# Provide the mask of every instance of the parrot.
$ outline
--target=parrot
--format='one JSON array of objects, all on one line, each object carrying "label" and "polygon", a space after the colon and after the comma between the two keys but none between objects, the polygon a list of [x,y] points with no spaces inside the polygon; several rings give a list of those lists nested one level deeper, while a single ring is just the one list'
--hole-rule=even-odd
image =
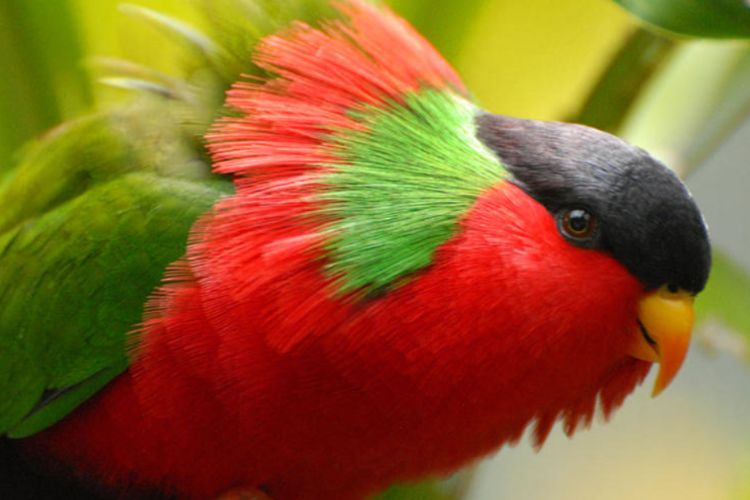
[{"label": "parrot", "polygon": [[189,500],[239,493],[274,499],[364,499],[393,484],[449,473],[519,439],[528,429],[540,447],[557,421],[568,435],[589,426],[598,411],[607,418],[658,364],[654,393],[662,392],[676,375],[688,351],[696,296],[705,287],[712,261],[708,230],[697,204],[677,175],[650,154],[610,134],[581,125],[496,115],[479,107],[455,71],[415,29],[386,6],[362,0],[243,1],[214,3],[205,33],[154,11],[132,7],[141,16],[181,37],[194,55],[185,80],[117,62],[127,76],[110,82],[138,90],[133,101],[62,124],[26,147],[0,186],[0,435],[30,461],[92,483],[119,498],[146,491]]}]

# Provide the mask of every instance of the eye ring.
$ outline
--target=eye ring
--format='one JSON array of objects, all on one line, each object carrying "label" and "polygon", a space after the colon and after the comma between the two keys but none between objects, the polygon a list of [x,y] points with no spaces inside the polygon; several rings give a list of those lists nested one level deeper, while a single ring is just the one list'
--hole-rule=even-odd
[{"label": "eye ring", "polygon": [[565,237],[578,242],[586,241],[591,239],[596,231],[597,223],[596,217],[589,211],[583,208],[569,208],[561,211],[558,218],[559,222],[559,228]]}]

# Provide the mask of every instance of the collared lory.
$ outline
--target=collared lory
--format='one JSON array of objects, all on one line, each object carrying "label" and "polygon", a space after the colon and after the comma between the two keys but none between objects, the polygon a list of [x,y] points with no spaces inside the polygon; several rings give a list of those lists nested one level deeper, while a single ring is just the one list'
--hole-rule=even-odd
[{"label": "collared lory", "polygon": [[[162,82],[158,97],[66,125],[35,146],[0,185],[0,361],[0,430],[55,466],[118,491],[149,488],[186,498],[213,498],[231,490],[263,492],[274,499],[361,499],[393,483],[451,471],[516,439],[531,423],[539,445],[559,418],[568,434],[590,423],[598,403],[607,415],[642,381],[654,361],[661,364],[654,392],[662,391],[676,374],[688,348],[694,295],[703,290],[710,268],[710,246],[700,211],[677,177],[649,154],[603,132],[577,125],[531,121],[490,114],[478,108],[454,71],[409,25],[384,7],[348,0],[327,11],[323,2],[273,3],[252,53],[244,44],[215,42],[185,30],[207,61],[195,80],[250,72],[227,92],[227,110],[205,134],[210,160],[204,160],[197,109],[213,109],[201,86]],[[308,20],[285,23],[299,14]]]}]

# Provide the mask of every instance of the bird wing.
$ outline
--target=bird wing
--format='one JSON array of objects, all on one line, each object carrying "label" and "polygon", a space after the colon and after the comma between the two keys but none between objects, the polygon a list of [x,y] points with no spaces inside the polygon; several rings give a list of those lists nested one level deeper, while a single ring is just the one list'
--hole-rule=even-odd
[{"label": "bird wing", "polygon": [[61,125],[38,142],[26,147],[19,161],[0,174],[0,387],[0,433],[15,437],[28,436],[58,421],[128,367],[129,333],[143,320],[144,304],[161,281],[169,264],[184,255],[191,226],[219,197],[232,191],[232,185],[224,177],[210,173],[201,137],[221,109],[227,86],[242,76],[263,73],[249,58],[249,50],[263,37],[297,20],[311,22],[332,15],[329,0],[253,0],[219,0],[203,5],[203,32],[180,20],[146,8],[129,6],[124,10],[161,30],[170,40],[182,46],[186,62],[181,76],[171,76],[124,59],[102,59],[102,68],[115,74],[101,81],[133,92],[131,100],[108,111]]},{"label": "bird wing", "polygon": [[31,434],[57,421],[128,367],[126,335],[141,319],[144,302],[160,281],[165,268],[184,253],[188,232],[196,217],[208,210],[219,196],[228,190],[227,183],[199,177],[191,179],[168,175],[146,162],[136,150],[137,144],[117,131],[118,116],[102,115],[71,123],[34,147],[0,187],[0,205],[6,207],[0,220],[0,395],[0,431],[16,438]]}]

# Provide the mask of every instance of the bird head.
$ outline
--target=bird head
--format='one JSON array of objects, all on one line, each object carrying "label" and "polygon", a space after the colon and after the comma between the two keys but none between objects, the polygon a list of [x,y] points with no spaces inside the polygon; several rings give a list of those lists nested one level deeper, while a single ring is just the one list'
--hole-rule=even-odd
[{"label": "bird head", "polygon": [[636,309],[629,324],[628,354],[636,358],[660,364],[660,371],[654,387],[654,395],[660,393],[676,375],[687,352],[693,321],[693,298],[705,287],[710,267],[710,247],[706,225],[696,204],[686,188],[673,172],[646,152],[604,132],[580,125],[517,119],[484,113],[477,117],[477,133],[483,143],[495,152],[512,175],[512,182],[544,207],[558,234],[570,246],[581,250],[579,259],[589,261],[594,253],[610,256],[636,280],[641,288]]}]

